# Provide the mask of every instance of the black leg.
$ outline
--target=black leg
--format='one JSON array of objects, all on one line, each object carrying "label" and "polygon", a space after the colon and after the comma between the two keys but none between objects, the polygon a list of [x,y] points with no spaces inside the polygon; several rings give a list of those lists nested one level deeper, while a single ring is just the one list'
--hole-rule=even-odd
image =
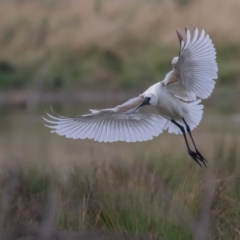
[{"label": "black leg", "polygon": [[195,143],[191,133],[190,127],[189,127],[184,118],[182,118],[186,126],[187,130],[187,131],[189,134],[193,144],[196,152],[201,160],[204,164],[206,167],[205,161],[207,164],[207,161],[198,150]]},{"label": "black leg", "polygon": [[198,163],[200,167],[202,167],[199,161],[199,160],[203,162],[204,164],[205,166],[205,164],[201,159],[198,154],[194,152],[190,149],[189,144],[187,140],[187,139],[184,127],[178,123],[174,120],[172,119],[171,121],[177,126],[179,127],[183,134],[184,138],[187,148],[189,155]]}]

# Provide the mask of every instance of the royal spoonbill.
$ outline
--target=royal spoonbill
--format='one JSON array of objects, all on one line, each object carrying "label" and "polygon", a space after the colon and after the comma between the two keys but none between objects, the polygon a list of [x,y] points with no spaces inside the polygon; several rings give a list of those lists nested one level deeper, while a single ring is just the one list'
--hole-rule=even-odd
[{"label": "royal spoonbill", "polygon": [[[180,44],[179,56],[173,58],[172,63],[173,69],[168,73],[162,81],[158,82],[151,86],[144,92],[137,97],[131,99],[124,103],[113,108],[94,110],[89,109],[91,113],[72,117],[68,117],[47,113],[48,117],[43,119],[48,123],[47,127],[51,128],[53,133],[74,139],[92,139],[99,142],[113,142],[118,141],[133,142],[150,140],[157,136],[167,129],[169,133],[179,134],[183,135],[189,155],[201,166],[200,162],[205,165],[206,160],[198,150],[192,136],[191,131],[198,126],[202,118],[203,110],[201,99],[205,99],[209,97],[213,90],[217,77],[218,67],[216,61],[216,50],[208,34],[195,28],[192,34],[188,28],[185,28],[185,39],[180,32],[176,31]],[[188,133],[192,142],[195,151],[191,150],[189,144],[186,133]]]}]

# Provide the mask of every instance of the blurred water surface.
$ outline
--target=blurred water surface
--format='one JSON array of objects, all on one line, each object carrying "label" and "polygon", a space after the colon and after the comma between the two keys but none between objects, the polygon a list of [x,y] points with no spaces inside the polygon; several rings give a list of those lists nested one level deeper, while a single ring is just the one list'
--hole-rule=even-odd
[{"label": "blurred water surface", "polygon": [[[67,173],[72,170],[77,166],[88,164],[94,161],[100,162],[107,161],[113,161],[120,159],[123,161],[131,161],[138,156],[149,157],[160,157],[165,154],[173,156],[182,156],[187,161],[192,161],[187,153],[183,137],[179,135],[168,134],[166,131],[161,135],[151,141],[138,143],[126,143],[122,142],[110,143],[100,143],[89,140],[74,140],[70,139],[50,133],[49,129],[44,126],[45,122],[43,121],[42,116],[46,116],[45,110],[50,111],[50,104],[40,104],[36,112],[31,114],[27,113],[25,109],[11,108],[7,111],[2,109],[2,114],[0,121],[0,157],[1,165],[12,168],[19,167],[32,167],[47,171],[54,171]],[[201,151],[211,164],[211,158],[218,144],[222,141],[226,146],[235,142],[239,147],[240,139],[240,126],[238,118],[234,115],[221,115],[205,113],[202,121],[195,131],[193,131],[194,138]],[[92,102],[94,101],[81,104],[53,104],[54,111],[61,115],[72,116],[87,113],[89,108],[100,108],[113,106],[117,104],[110,102]]]}]

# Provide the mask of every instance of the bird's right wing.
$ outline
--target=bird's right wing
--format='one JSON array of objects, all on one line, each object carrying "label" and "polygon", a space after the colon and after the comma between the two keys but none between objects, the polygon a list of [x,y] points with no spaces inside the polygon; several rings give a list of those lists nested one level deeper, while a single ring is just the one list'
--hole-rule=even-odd
[{"label": "bird's right wing", "polygon": [[157,136],[163,132],[163,127],[167,121],[158,114],[151,113],[137,112],[132,113],[132,109],[139,105],[139,99],[135,98],[130,100],[127,102],[114,108],[97,110],[90,110],[93,113],[74,117],[66,117],[54,114],[55,115],[47,113],[49,118],[43,118],[48,124],[46,126],[52,129],[51,133],[55,133],[74,139],[92,139],[99,142],[114,142],[118,141],[133,142],[138,142],[150,140],[155,136]]},{"label": "bird's right wing", "polygon": [[181,34],[177,32],[180,43],[180,50],[179,57],[175,57],[172,62],[173,66],[173,70],[167,75],[163,82],[169,92],[187,101],[191,101],[196,100],[196,96],[202,99],[205,99],[210,96],[215,85],[215,80],[219,76],[217,75],[218,69],[216,61],[216,51],[211,39],[207,33],[206,35],[203,29],[200,33],[196,27],[194,31],[192,38],[190,31],[186,27],[186,39],[184,40]]}]

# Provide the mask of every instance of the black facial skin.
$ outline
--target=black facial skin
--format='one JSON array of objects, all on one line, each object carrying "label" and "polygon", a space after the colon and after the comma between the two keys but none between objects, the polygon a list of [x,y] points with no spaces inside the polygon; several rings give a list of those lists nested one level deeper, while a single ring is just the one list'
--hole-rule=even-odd
[{"label": "black facial skin", "polygon": [[143,106],[146,105],[150,105],[150,102],[151,98],[149,97],[145,97],[143,101],[138,107],[137,109],[138,109]]}]

